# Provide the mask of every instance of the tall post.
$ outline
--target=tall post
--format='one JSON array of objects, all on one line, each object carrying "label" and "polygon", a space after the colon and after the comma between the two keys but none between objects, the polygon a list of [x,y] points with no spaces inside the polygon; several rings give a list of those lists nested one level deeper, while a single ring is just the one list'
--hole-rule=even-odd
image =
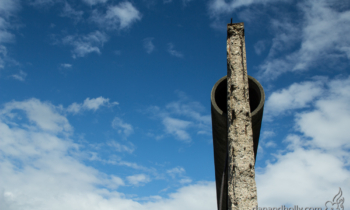
[{"label": "tall post", "polygon": [[246,57],[244,30],[244,23],[227,24],[227,111],[228,141],[228,210],[251,210],[257,206],[257,192],[255,180],[255,166],[251,114],[249,100],[249,93]]}]

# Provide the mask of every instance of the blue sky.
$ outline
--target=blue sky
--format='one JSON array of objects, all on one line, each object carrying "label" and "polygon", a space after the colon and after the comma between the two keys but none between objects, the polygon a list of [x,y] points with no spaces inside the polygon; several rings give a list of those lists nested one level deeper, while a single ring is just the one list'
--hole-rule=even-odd
[{"label": "blue sky", "polygon": [[[214,83],[226,74],[226,25],[231,20],[245,23],[248,74],[259,80],[265,89],[266,97],[263,122],[256,164],[256,177],[259,206],[272,206],[291,205],[324,207],[326,201],[331,201],[341,187],[344,198],[350,194],[349,140],[350,132],[350,61],[350,1],[292,1],[258,0],[254,1],[194,0],[151,0],[129,1],[102,0],[0,0],[0,209],[8,210],[31,209],[97,209],[101,210],[198,209],[216,209],[216,198],[210,108],[210,93]],[[350,202],[345,199],[344,205],[347,210]]]}]

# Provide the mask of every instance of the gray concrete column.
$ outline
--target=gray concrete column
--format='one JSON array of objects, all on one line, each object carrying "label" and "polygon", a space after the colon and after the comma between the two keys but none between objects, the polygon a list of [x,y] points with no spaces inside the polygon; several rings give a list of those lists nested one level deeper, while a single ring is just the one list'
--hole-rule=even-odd
[{"label": "gray concrete column", "polygon": [[228,24],[227,29],[227,111],[228,141],[228,210],[250,210],[257,206],[257,192],[255,180],[255,168],[253,137],[251,115],[249,100],[249,91],[246,58],[244,30],[244,23],[239,23],[235,24]]}]

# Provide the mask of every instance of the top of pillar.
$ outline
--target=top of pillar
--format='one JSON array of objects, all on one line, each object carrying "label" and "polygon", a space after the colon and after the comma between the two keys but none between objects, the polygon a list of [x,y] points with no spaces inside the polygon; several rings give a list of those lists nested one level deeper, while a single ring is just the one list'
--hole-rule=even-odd
[{"label": "top of pillar", "polygon": [[243,26],[244,28],[244,22],[234,23],[230,22],[232,23],[228,23],[227,26],[232,26],[236,25],[239,26]]}]

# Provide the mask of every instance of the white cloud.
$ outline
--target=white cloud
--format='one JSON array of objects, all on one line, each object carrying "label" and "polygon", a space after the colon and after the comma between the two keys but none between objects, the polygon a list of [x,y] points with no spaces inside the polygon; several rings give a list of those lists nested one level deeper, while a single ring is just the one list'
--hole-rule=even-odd
[{"label": "white cloud", "polygon": [[112,122],[112,126],[113,128],[118,130],[119,133],[123,133],[126,137],[130,135],[132,132],[133,134],[133,129],[132,125],[127,123],[123,122],[123,120],[117,117],[116,116]]},{"label": "white cloud", "polygon": [[286,51],[293,47],[295,44],[299,42],[301,38],[300,33],[301,35],[300,27],[291,22],[293,21],[286,18],[276,20],[272,19],[270,24],[273,32],[275,32],[276,36],[272,39],[272,45],[269,52],[268,57],[274,57],[279,54],[283,51]]},{"label": "white cloud", "polygon": [[82,1],[91,6],[94,5],[102,3],[101,4],[108,2],[107,1],[109,0],[82,0]]},{"label": "white cloud", "polygon": [[275,132],[274,131],[270,131],[266,130],[267,131],[263,131],[260,135],[259,148],[259,154],[261,155],[263,152],[263,148],[261,147],[265,147],[267,148],[271,147],[275,147],[277,146],[275,142],[272,140],[270,139],[275,136],[276,136]]},{"label": "white cloud", "polygon": [[217,208],[216,199],[215,182],[203,182],[184,187],[179,189],[177,192],[170,194],[168,199],[163,199],[157,202],[150,202],[145,205],[146,209],[162,209],[173,210],[184,209],[199,210],[211,210]]},{"label": "white cloud", "polygon": [[84,100],[84,102],[82,106],[85,107],[86,107],[86,109],[92,110],[96,111],[101,106],[104,104],[108,103],[109,101],[109,99],[107,98],[103,98],[101,95],[100,97],[93,99],[88,98]]},{"label": "white cloud", "polygon": [[[84,156],[83,152],[79,150],[79,146],[71,140],[52,131],[65,131],[69,122],[64,116],[57,113],[61,108],[48,103],[43,103],[36,99],[26,101],[20,102],[11,102],[4,105],[0,112],[0,171],[1,175],[0,184],[0,209],[10,210],[20,210],[24,208],[29,210],[44,209],[63,209],[67,210],[82,209],[88,210],[99,209],[131,210],[176,209],[210,210],[216,207],[214,182],[208,182],[198,183],[181,188],[169,195],[169,198],[164,198],[158,195],[150,196],[156,198],[146,202],[136,202],[137,198],[128,200],[129,195],[116,190],[121,186],[125,186],[125,182],[116,174],[105,174],[77,159],[76,157]],[[127,175],[126,182],[134,185],[142,185],[152,180],[145,174]],[[28,128],[24,118],[37,123]],[[51,125],[43,129],[42,123]],[[72,157],[72,151],[78,155]],[[20,112],[13,113],[19,108]],[[46,116],[43,120],[42,114]],[[34,113],[34,109],[39,111]]]},{"label": "white cloud", "polygon": [[[191,142],[191,137],[187,130],[190,128],[194,131],[197,131],[197,134],[202,135],[211,135],[211,116],[200,114],[205,111],[205,107],[198,102],[190,100],[186,95],[186,94],[180,91],[175,91],[180,99],[177,101],[171,102],[166,105],[164,110],[156,106],[150,107],[148,110],[148,112],[152,113],[155,117],[160,118],[163,125],[166,133],[175,136],[177,139],[184,140],[184,142]],[[163,135],[159,135],[149,134],[157,139],[163,138]],[[186,118],[182,119],[179,118]]]},{"label": "white cloud", "polygon": [[182,0],[182,2],[183,6],[187,6],[188,3],[192,1],[193,0]]},{"label": "white cloud", "polygon": [[55,2],[56,4],[56,0],[29,0],[30,5],[34,6],[35,7],[46,7],[54,5]]},{"label": "white cloud", "polygon": [[67,68],[71,68],[72,66],[72,64],[64,63],[60,65],[62,66],[60,67]]},{"label": "white cloud", "polygon": [[226,0],[212,0],[209,4],[209,12],[212,18],[218,18],[220,15],[227,14],[234,12],[238,9],[243,7],[247,7],[256,4],[266,4],[270,2],[275,2],[278,0],[239,0],[226,2]]},{"label": "white cloud", "polygon": [[304,108],[309,106],[309,104],[313,102],[315,98],[319,97],[324,91],[323,84],[324,86],[324,81],[320,80],[318,81],[310,81],[299,83],[294,83],[286,89],[279,90],[272,93],[268,98],[266,102],[265,109],[265,117],[268,119],[273,116],[278,116],[289,110]]},{"label": "white cloud", "polygon": [[120,186],[124,186],[125,184],[123,180],[119,177],[112,175],[111,174],[110,179],[107,183],[108,183],[108,188],[112,189],[116,189]]},{"label": "white cloud", "polygon": [[277,146],[275,142],[271,141],[267,141],[269,142],[266,142],[265,147],[269,148],[270,147],[276,147]]},{"label": "white cloud", "polygon": [[256,54],[261,55],[261,53],[265,51],[267,43],[266,42],[266,41],[261,40],[259,41],[254,45],[254,49],[256,53]]},{"label": "white cloud", "polygon": [[182,53],[175,50],[174,49],[174,45],[172,43],[168,43],[168,48],[167,50],[170,55],[181,58],[183,57],[183,54]]},{"label": "white cloud", "polygon": [[343,190],[344,195],[349,193],[350,185],[349,179],[350,175],[349,170],[344,168],[344,163],[338,158],[330,154],[325,153],[319,150],[306,150],[299,147],[292,152],[282,155],[277,156],[278,161],[275,163],[269,163],[266,167],[263,173],[256,173],[256,181],[257,185],[259,206],[280,206],[283,204],[293,204],[301,206],[314,206],[323,207],[325,202],[331,199],[337,192],[340,186]]},{"label": "white cloud", "polygon": [[99,96],[101,97],[89,99],[91,98],[86,98],[83,103],[79,103],[81,104],[75,102],[69,106],[68,105],[67,112],[70,112],[76,114],[84,110],[91,110],[95,111],[101,107],[102,106],[112,106],[120,104],[118,102],[114,102],[110,103],[109,100],[109,98],[104,98],[101,96]]},{"label": "white cloud", "polygon": [[66,17],[71,18],[76,22],[80,21],[82,18],[82,16],[84,12],[82,11],[76,11],[73,7],[72,9],[71,5],[66,2],[65,2],[63,10],[61,14],[62,17]]},{"label": "white cloud", "polygon": [[20,72],[17,74],[11,75],[11,78],[12,76],[15,80],[16,79],[20,81],[24,81],[27,75],[28,74],[23,71],[21,69]]},{"label": "white cloud", "polygon": [[166,105],[166,107],[171,113],[181,115],[190,117],[195,120],[201,123],[209,125],[211,124],[211,116],[209,115],[202,115],[199,113],[205,110],[205,108],[198,102],[193,101],[191,102],[185,103],[182,101],[175,101],[177,102],[172,102]]},{"label": "white cloud", "polygon": [[271,131],[265,131],[261,133],[261,135],[260,139],[263,140],[267,139],[268,138],[272,137],[276,135],[275,132],[270,130]]},{"label": "white cloud", "polygon": [[185,173],[185,169],[182,167],[178,167],[180,166],[173,168],[166,171],[172,178],[175,178],[177,176],[181,176]]},{"label": "white cloud", "polygon": [[115,165],[124,166],[138,170],[141,170],[147,172],[155,172],[155,170],[154,169],[145,167],[136,163],[122,160],[121,158],[116,156],[113,156],[109,158],[111,159],[106,160],[100,159],[98,160],[104,163]]},{"label": "white cloud", "polygon": [[3,16],[7,17],[12,15],[13,13],[14,12],[20,9],[19,1],[17,0],[4,0],[0,1],[0,12],[1,16]]},{"label": "white cloud", "polygon": [[151,38],[145,38],[143,41],[143,46],[148,54],[152,53],[154,51],[155,47],[152,41],[153,41],[154,38],[150,37]]},{"label": "white cloud", "polygon": [[173,178],[171,179],[177,179],[178,183],[179,183],[183,185],[188,184],[192,182],[192,178],[191,180],[190,178],[185,176],[184,174],[186,173],[184,168],[179,166],[176,167],[171,169],[170,169],[166,171],[167,174]]},{"label": "white cloud", "polygon": [[183,140],[188,142],[191,141],[191,137],[190,136],[186,130],[192,123],[188,121],[177,119],[169,117],[165,117],[162,122],[165,127],[167,133],[175,135],[178,139]]},{"label": "white cloud", "polygon": [[135,185],[142,185],[151,181],[151,180],[148,175],[142,174],[136,174],[138,175],[127,176],[126,178],[130,184]]},{"label": "white cloud", "polygon": [[7,57],[7,50],[5,46],[1,45],[0,46],[0,69],[4,68],[5,64],[5,61]]},{"label": "white cloud", "polygon": [[10,23],[6,20],[0,16],[0,43],[6,43],[13,42],[14,40],[14,38],[15,36],[7,30],[11,29],[10,28]]},{"label": "white cloud", "polygon": [[93,17],[92,15],[91,20],[95,22],[101,26],[109,30],[119,30],[128,28],[134,23],[139,20],[141,20],[141,14],[130,2],[126,1],[122,2],[115,6],[111,6],[107,8],[106,14],[101,14],[96,10],[94,10]]},{"label": "white cloud", "polygon": [[192,182],[192,179],[188,178],[182,178],[184,179],[180,179],[179,183],[182,184],[188,184]]},{"label": "white cloud", "polygon": [[315,109],[311,111],[298,114],[296,120],[297,129],[305,134],[304,135],[313,139],[312,144],[315,146],[325,149],[350,148],[350,144],[349,139],[350,131],[347,126],[350,125],[350,106],[349,108],[350,100],[350,77],[343,79],[337,79],[333,80],[326,86],[330,87],[327,91],[325,96],[315,102]]},{"label": "white cloud", "polygon": [[[267,161],[267,166],[261,171],[257,169],[256,177],[259,203],[260,206],[279,206],[283,204],[296,204],[300,206],[316,206],[323,207],[325,202],[332,199],[341,186],[344,195],[350,193],[350,172],[349,168],[350,156],[348,152],[350,145],[349,139],[350,131],[347,126],[350,124],[350,109],[348,104],[350,103],[350,77],[339,79],[334,79],[327,82],[319,97],[313,98],[314,102],[307,111],[300,112],[295,114],[295,124],[292,131],[286,137],[282,142],[286,145],[286,149],[277,151],[273,155],[276,160],[272,162]],[[293,102],[298,95],[291,95]],[[324,82],[323,77],[319,81]]]},{"label": "white cloud", "polygon": [[2,44],[6,43],[10,43],[14,41],[15,37],[10,31],[13,27],[13,25],[10,19],[17,12],[20,10],[20,5],[18,0],[4,0],[0,1],[0,69],[4,68],[7,61],[12,59],[8,58],[7,52],[7,48]]},{"label": "white cloud", "polygon": [[71,35],[67,36],[62,39],[62,43],[64,44],[73,46],[72,54],[72,58],[83,57],[90,53],[94,52],[101,55],[100,48],[103,47],[104,43],[108,41],[108,37],[104,32],[96,31],[92,32],[87,35],[81,35],[79,36],[75,35]]},{"label": "white cloud", "polygon": [[[1,115],[11,118],[17,117],[17,113],[12,111],[21,110],[25,111],[27,117],[30,123],[34,123],[35,127],[39,128],[44,131],[48,132],[59,133],[61,132],[68,133],[72,131],[72,128],[67,119],[60,114],[59,115],[60,108],[54,106],[49,103],[44,103],[34,98],[21,102],[14,101],[5,104],[3,110],[1,110]],[[32,124],[26,124],[29,128]]]},{"label": "white cloud", "polygon": [[[304,71],[316,66],[321,65],[331,67],[333,62],[338,62],[345,58],[350,59],[350,37],[346,35],[350,33],[349,27],[343,27],[350,24],[350,10],[338,10],[334,2],[324,1],[306,1],[299,4],[299,10],[303,15],[303,19],[298,24],[292,23],[291,19],[273,20],[272,25],[275,29],[276,36],[273,40],[269,56],[261,66],[261,76],[265,78],[274,79],[286,72]],[[298,49],[286,54],[282,52],[287,48],[289,50],[293,47]]]},{"label": "white cloud", "polygon": [[[98,177],[102,175],[94,169],[83,165],[72,157],[68,155],[69,151],[77,149],[77,145],[72,142],[68,139],[57,136],[58,132],[65,132],[73,130],[65,117],[57,112],[60,108],[48,103],[43,103],[36,99],[31,99],[23,102],[14,102],[6,103],[0,113],[0,154],[0,169],[2,176],[0,183],[0,198],[3,202],[0,203],[1,209],[22,209],[24,205],[29,209],[37,209],[42,207],[51,208],[58,204],[64,196],[70,194],[74,195],[87,190],[89,191],[93,189],[95,184],[101,184],[110,183],[109,178]],[[24,121],[23,117],[34,123],[30,128]],[[66,204],[61,204],[63,209],[70,201],[66,200]],[[24,112],[15,113],[16,110],[20,110]],[[38,199],[33,203],[33,198]],[[61,195],[59,199],[56,195]]]},{"label": "white cloud", "polygon": [[120,152],[125,152],[132,153],[134,150],[134,146],[133,144],[129,142],[129,146],[125,145],[123,145],[115,141],[111,141],[106,144],[111,147],[117,151]]}]

